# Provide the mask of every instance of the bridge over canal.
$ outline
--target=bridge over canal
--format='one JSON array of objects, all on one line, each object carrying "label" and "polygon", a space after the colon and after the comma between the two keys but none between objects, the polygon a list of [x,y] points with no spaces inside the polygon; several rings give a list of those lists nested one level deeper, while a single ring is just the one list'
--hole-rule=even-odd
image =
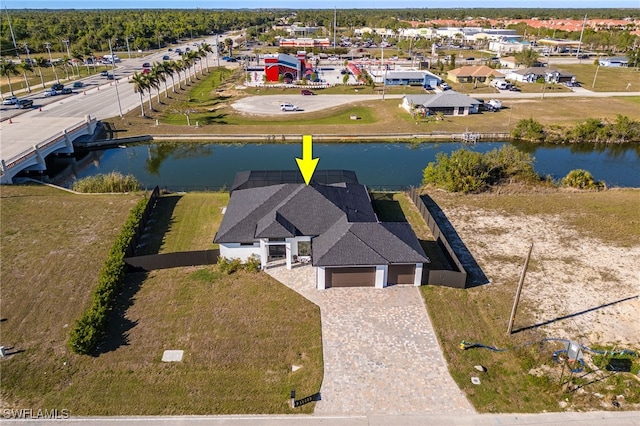
[{"label": "bridge over canal", "polygon": [[97,124],[97,117],[86,115],[83,120],[76,117],[41,117],[30,114],[23,114],[11,120],[7,120],[0,123],[1,142],[0,147],[0,184],[11,184],[18,173],[24,170],[37,170],[42,171],[46,170],[45,158],[52,153],[64,153],[69,154],[74,152],[73,141],[81,136],[94,134]]}]

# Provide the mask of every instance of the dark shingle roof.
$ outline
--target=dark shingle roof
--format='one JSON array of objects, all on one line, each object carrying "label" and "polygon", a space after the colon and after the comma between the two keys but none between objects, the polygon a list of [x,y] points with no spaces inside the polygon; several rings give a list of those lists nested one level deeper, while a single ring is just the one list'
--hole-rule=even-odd
[{"label": "dark shingle roof", "polygon": [[408,223],[349,223],[343,220],[329,231],[313,240],[313,265],[318,266],[368,265],[376,265],[400,263],[424,263],[429,261],[411,227]]},{"label": "dark shingle roof", "polygon": [[356,183],[319,184],[313,181],[310,185],[290,183],[233,190],[226,212],[214,241],[218,243],[249,243],[258,238],[283,238],[297,236],[314,236],[312,247],[313,264],[319,266],[362,265],[375,265],[395,263],[421,263],[429,261],[408,223],[379,223],[373,209],[366,187]]},{"label": "dark shingle roof", "polygon": [[[304,180],[299,170],[253,170],[249,171],[242,171],[237,173],[231,186],[230,192],[240,189],[244,189],[268,186],[286,183],[304,183]],[[353,183],[358,183],[357,177],[354,171],[344,170],[316,170],[313,175],[312,182],[323,184],[331,184],[344,182]]]}]

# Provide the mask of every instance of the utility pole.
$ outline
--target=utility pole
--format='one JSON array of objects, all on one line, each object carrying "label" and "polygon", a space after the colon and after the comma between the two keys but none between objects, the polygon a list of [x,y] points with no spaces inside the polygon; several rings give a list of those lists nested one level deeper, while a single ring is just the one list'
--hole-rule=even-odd
[{"label": "utility pole", "polygon": [[51,45],[51,44],[47,42],[45,45],[46,48],[48,52],[50,60],[50,63],[53,69],[57,83],[59,83],[59,80],[58,75],[56,70],[55,65],[53,62],[50,49]]},{"label": "utility pole", "polygon": [[127,48],[128,54],[128,58],[131,59],[131,55],[129,41],[130,37],[128,36],[127,35],[125,39],[126,41]]},{"label": "utility pole", "polygon": [[334,53],[335,55],[336,43],[336,29],[337,13],[337,9],[335,5],[334,8],[334,14],[333,33],[333,45]]},{"label": "utility pole", "polygon": [[586,13],[583,22],[582,28],[580,36],[579,43],[576,55],[577,59],[580,55],[581,49],[581,45],[583,37],[584,30],[586,23],[587,19],[587,15]]},{"label": "utility pole", "polygon": [[114,73],[114,78],[115,88],[117,99],[119,110],[119,114],[122,119],[123,115],[119,96],[118,85],[118,81],[115,77],[115,61],[113,56],[113,52],[111,43],[111,39],[109,38],[108,42],[109,46],[109,50],[111,55],[111,59],[112,69]]},{"label": "utility pole", "polygon": [[[68,60],[71,61],[72,58],[71,57],[69,46],[69,39],[62,40],[62,42],[66,45],[67,55]],[[73,70],[73,65],[71,66],[72,70],[72,74],[75,79],[75,73]]]},{"label": "utility pole", "polygon": [[[29,53],[28,45],[25,41],[23,44],[23,46],[27,55],[27,59],[30,66],[32,66],[32,62]],[[31,89],[27,79],[26,81],[28,93],[31,93]]]},{"label": "utility pole", "polygon": [[593,81],[592,86],[592,88],[594,88],[596,83],[596,80],[598,72],[600,65],[598,65],[595,72]]},{"label": "utility pole", "polygon": [[9,16],[7,7],[5,5],[5,9],[7,16],[7,18],[11,35],[15,51],[15,53],[18,58],[20,57],[19,54],[18,50],[17,45]]},{"label": "utility pole", "polygon": [[220,67],[220,58],[219,41],[219,36],[216,32],[216,52],[217,62],[217,66]]},{"label": "utility pole", "polygon": [[528,265],[534,244],[532,243],[531,245],[521,273],[520,279],[517,287],[516,294],[514,299],[514,303],[508,325],[507,335],[511,335],[515,318],[518,303],[519,303],[520,296],[525,277]]}]

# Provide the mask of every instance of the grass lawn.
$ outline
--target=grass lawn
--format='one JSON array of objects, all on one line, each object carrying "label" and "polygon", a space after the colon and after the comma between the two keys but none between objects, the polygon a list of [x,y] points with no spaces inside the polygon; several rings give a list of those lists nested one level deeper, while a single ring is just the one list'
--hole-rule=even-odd
[{"label": "grass lawn", "polygon": [[640,91],[640,73],[637,68],[619,67],[604,67],[595,65],[592,60],[583,60],[583,64],[559,64],[556,68],[575,74],[578,82],[586,89],[598,92],[611,92]]},{"label": "grass lawn", "polygon": [[[559,411],[558,401],[567,398],[580,409],[593,409],[593,401],[574,393],[564,393],[557,380],[552,380],[547,376],[538,377],[527,373],[534,367],[555,365],[552,359],[554,346],[529,345],[504,352],[496,352],[485,349],[460,350],[460,341],[494,345],[499,348],[512,348],[549,337],[536,330],[505,336],[506,325],[513,303],[514,286],[489,285],[462,290],[436,286],[424,286],[420,288],[430,316],[449,366],[449,372],[479,412],[526,412]],[[555,191],[542,194],[530,193],[467,195],[458,195],[435,191],[428,191],[446,213],[447,209],[462,206],[471,211],[489,210],[499,214],[534,215],[545,214],[564,216],[567,225],[576,231],[576,238],[589,237],[624,246],[636,245],[640,238],[640,228],[637,213],[640,209],[638,189],[598,192],[567,192]],[[434,240],[419,212],[404,193],[372,193],[372,202],[381,221],[409,221],[432,260],[441,261],[438,246],[427,244]],[[588,385],[588,391],[607,393],[613,389],[626,395],[628,403],[640,401],[640,383],[629,384],[629,375],[621,375]],[[474,365],[484,365],[489,373],[481,374],[482,386],[476,386],[469,382],[469,371],[474,371]],[[534,307],[522,300],[518,312],[518,322],[529,323]],[[576,382],[586,386],[589,381],[578,378]],[[506,281],[505,277],[493,277],[497,281]],[[472,251],[480,248],[470,247]]]},{"label": "grass lawn", "polygon": [[[143,134],[206,134],[228,135],[231,141],[234,134],[259,134],[270,135],[293,134],[330,134],[357,135],[393,133],[482,132],[490,133],[511,131],[519,120],[533,118],[546,126],[572,126],[588,118],[613,119],[620,113],[634,120],[640,120],[639,98],[572,98],[516,99],[503,101],[504,108],[500,112],[476,114],[463,117],[447,117],[441,121],[422,121],[417,124],[404,109],[398,107],[398,99],[364,101],[336,107],[321,111],[290,116],[250,116],[239,113],[230,106],[237,98],[257,93],[257,89],[236,90],[234,84],[241,74],[231,77],[228,70],[216,70],[212,72],[177,94],[171,93],[169,99],[163,98],[163,104],[155,106],[158,111],[149,113],[147,118],[139,117],[139,109],[126,114],[124,119],[115,118],[108,121],[121,137]],[[260,90],[260,94],[298,93],[299,89],[274,89]],[[317,93],[354,93],[354,88],[338,87]],[[491,94],[479,90],[476,94],[471,87],[472,94],[487,99]],[[370,87],[358,88],[359,93],[371,94],[376,92]],[[192,125],[187,127],[186,111]],[[359,116],[360,120],[350,120],[351,115]],[[155,119],[160,120],[160,125],[155,127]],[[560,91],[567,89],[556,85]],[[199,127],[194,126],[197,120]]]},{"label": "grass lawn", "polygon": [[[579,409],[593,409],[595,401],[572,392],[564,393],[558,382],[545,376],[539,377],[527,374],[531,368],[553,364],[551,347],[532,345],[504,352],[495,352],[485,349],[460,350],[460,341],[477,342],[502,348],[511,348],[546,337],[536,329],[506,337],[506,323],[512,307],[516,280],[512,286],[489,285],[463,290],[432,286],[421,286],[423,297],[449,366],[450,373],[478,410],[482,412],[534,412],[559,410],[558,401],[566,398]],[[558,192],[547,193],[487,194],[471,196],[462,196],[435,191],[428,192],[446,213],[448,208],[463,206],[470,211],[484,210],[498,214],[529,215],[559,215],[565,218],[567,226],[575,230],[575,238],[589,237],[624,246],[636,245],[640,238],[640,228],[637,213],[640,209],[640,198],[636,189],[588,193]],[[640,384],[628,379],[630,375],[618,375],[588,385],[587,392],[624,392],[629,403],[640,401]],[[482,386],[476,386],[469,382],[469,371],[474,371],[474,365],[484,365],[491,374],[482,374]],[[536,308],[523,300],[518,309],[518,321],[531,321],[530,313]],[[578,383],[586,385],[588,381],[577,376]],[[506,277],[494,277],[497,282],[504,281]]]},{"label": "grass lawn", "polygon": [[[290,389],[296,389],[299,395],[313,394],[319,390],[322,379],[322,353],[319,308],[265,274],[237,273],[225,276],[212,267],[179,268],[127,275],[126,286],[109,321],[109,332],[96,357],[74,355],[66,347],[69,327],[87,306],[105,255],[138,195],[78,196],[44,187],[2,186],[2,287],[3,343],[14,355],[2,360],[2,408],[67,408],[71,415],[283,413],[293,412],[288,403]],[[221,218],[219,207],[226,204],[227,194],[191,194],[163,197],[160,212],[153,222],[152,234],[165,235],[146,246],[162,252],[208,248]],[[165,349],[183,349],[185,353],[182,363],[162,363],[161,358]],[[313,403],[295,410],[301,413],[312,412]],[[296,372],[290,371],[293,364],[304,367]]]}]

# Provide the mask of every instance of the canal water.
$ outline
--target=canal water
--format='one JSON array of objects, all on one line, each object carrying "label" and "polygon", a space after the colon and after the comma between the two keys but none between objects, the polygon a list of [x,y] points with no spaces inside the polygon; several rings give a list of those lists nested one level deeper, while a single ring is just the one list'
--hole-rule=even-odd
[{"label": "canal water", "polygon": [[[143,144],[92,152],[89,157],[79,160],[67,169],[67,178],[57,178],[58,183],[69,186],[73,179],[114,171],[136,176],[146,188],[150,188],[156,185],[173,190],[196,190],[229,188],[237,171],[245,170],[296,169],[295,158],[301,156],[301,144],[214,144],[175,142]],[[404,187],[420,185],[423,170],[440,152],[449,153],[463,147],[474,151],[485,152],[502,146],[510,142],[485,142],[472,145],[448,142],[432,143],[417,144],[403,143],[359,143],[313,144],[313,156],[320,158],[317,169],[348,169],[356,172],[360,182],[374,188],[398,189]],[[609,187],[640,187],[640,144],[608,145],[541,145],[515,143],[516,148],[534,155],[536,171],[543,176],[549,175],[556,179],[562,179],[572,169],[585,169],[592,173],[596,180],[605,181]]]}]

